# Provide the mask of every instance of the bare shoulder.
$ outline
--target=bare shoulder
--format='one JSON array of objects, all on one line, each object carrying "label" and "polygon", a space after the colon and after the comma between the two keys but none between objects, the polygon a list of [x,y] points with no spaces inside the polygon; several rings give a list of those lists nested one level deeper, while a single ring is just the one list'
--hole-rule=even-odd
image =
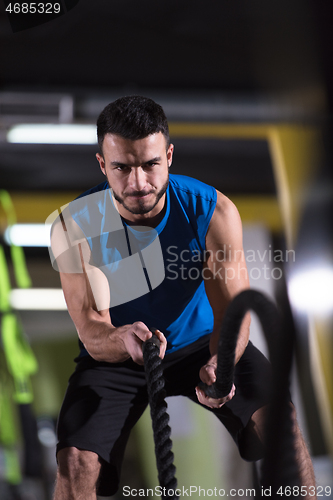
[{"label": "bare shoulder", "polygon": [[237,208],[233,202],[226,196],[217,190],[217,201],[216,205],[209,227],[208,232],[215,232],[215,230],[224,234],[229,232],[231,229],[233,232],[238,231],[242,231],[242,225],[240,216]]},{"label": "bare shoulder", "polygon": [[58,216],[55,220],[52,225],[52,235],[59,235],[63,233],[67,233],[68,238],[69,236],[70,241],[75,242],[79,240],[85,239],[84,233],[77,223],[73,218],[67,206],[65,209],[60,212]]},{"label": "bare shoulder", "polygon": [[51,248],[50,254],[53,266],[57,271],[69,273],[82,273],[82,258],[85,262],[89,262],[91,254],[89,246],[82,230],[72,217],[68,209],[64,209],[58,216],[52,225],[51,234]]}]

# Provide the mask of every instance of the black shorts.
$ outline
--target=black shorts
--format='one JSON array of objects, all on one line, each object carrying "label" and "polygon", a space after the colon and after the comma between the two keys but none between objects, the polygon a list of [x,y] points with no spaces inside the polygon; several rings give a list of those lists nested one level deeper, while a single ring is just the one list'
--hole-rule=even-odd
[{"label": "black shorts", "polygon": [[[75,371],[71,377],[58,420],[58,442],[57,451],[66,447],[74,447],[95,452],[101,459],[102,466],[98,490],[99,494],[112,495],[117,491],[125,448],[131,430],[144,411],[148,403],[144,368],[131,360],[114,364],[94,361],[90,356],[79,361]],[[214,413],[225,426],[239,447],[243,431],[255,411],[268,403],[269,395],[270,364],[260,351],[250,342],[235,368],[235,378],[236,393],[232,400],[218,409],[205,408]],[[199,371],[209,358],[209,335],[199,340],[193,344],[166,356],[162,363],[167,396],[183,395],[198,403],[195,388],[199,382]]]}]

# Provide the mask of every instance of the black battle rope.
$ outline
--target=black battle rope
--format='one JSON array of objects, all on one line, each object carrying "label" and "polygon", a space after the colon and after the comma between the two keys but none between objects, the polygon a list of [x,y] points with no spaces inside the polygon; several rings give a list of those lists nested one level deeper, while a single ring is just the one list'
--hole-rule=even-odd
[{"label": "black battle rope", "polygon": [[[269,497],[280,499],[293,497],[293,487],[300,487],[292,429],[292,409],[290,404],[289,387],[289,376],[292,362],[293,342],[293,336],[288,325],[284,324],[276,307],[273,302],[260,292],[253,290],[245,290],[235,297],[228,307],[221,328],[218,347],[218,362],[216,372],[216,382],[211,386],[200,384],[209,397],[222,398],[229,394],[233,385],[236,345],[241,324],[247,311],[252,310],[256,313],[261,323],[268,347],[273,375],[271,386],[271,392],[272,396],[266,426],[266,453],[263,461],[261,482],[263,489]],[[170,437],[169,417],[166,410],[163,375],[159,355],[159,349],[156,344],[157,338],[154,336],[143,344],[144,359],[154,434],[157,465],[161,487],[168,484],[168,488],[175,489],[177,484],[174,478],[173,454],[171,450],[172,443]]]},{"label": "black battle rope", "polygon": [[271,398],[266,426],[266,449],[262,467],[261,483],[265,492],[269,488],[271,497],[280,499],[286,497],[294,496],[291,488],[299,486],[299,475],[294,444],[292,414],[292,408],[290,404],[289,379],[292,361],[293,345],[293,332],[282,319],[280,313],[274,303],[260,292],[253,290],[245,290],[235,297],[228,307],[221,328],[218,347],[218,362],[216,372],[216,382],[211,386],[201,383],[200,386],[209,397],[220,398],[227,396],[230,392],[233,384],[236,346],[241,324],[247,311],[251,309],[256,313],[260,321],[268,347],[270,360],[272,365]]},{"label": "black battle rope", "polygon": [[279,330],[280,316],[275,306],[266,296],[259,292],[254,290],[245,290],[237,295],[229,305],[225,314],[221,329],[218,346],[218,362],[216,372],[216,381],[211,387],[201,382],[200,387],[203,388],[207,396],[217,399],[227,396],[230,392],[232,388],[234,378],[235,356],[236,347],[241,324],[247,311],[251,309],[257,314],[261,323],[267,341],[271,360],[275,353],[275,345],[276,341],[279,337]]},{"label": "black battle rope", "polygon": [[[155,451],[159,482],[162,489],[162,498],[177,499],[178,497],[175,493],[177,486],[177,481],[175,477],[174,455],[172,451],[171,430],[169,423],[169,416],[167,412],[167,404],[165,400],[164,378],[159,355],[160,340],[154,335],[143,344],[143,355],[146,377],[148,394],[155,446]],[[151,327],[153,333],[156,330]]]}]

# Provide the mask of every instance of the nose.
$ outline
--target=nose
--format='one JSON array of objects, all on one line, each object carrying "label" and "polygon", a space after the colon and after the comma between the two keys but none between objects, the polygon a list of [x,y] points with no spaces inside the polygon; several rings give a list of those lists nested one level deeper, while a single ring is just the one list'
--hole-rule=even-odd
[{"label": "nose", "polygon": [[129,178],[129,182],[128,184],[131,190],[136,191],[143,191],[146,185],[146,175],[144,171],[141,167],[133,167],[131,171]]}]

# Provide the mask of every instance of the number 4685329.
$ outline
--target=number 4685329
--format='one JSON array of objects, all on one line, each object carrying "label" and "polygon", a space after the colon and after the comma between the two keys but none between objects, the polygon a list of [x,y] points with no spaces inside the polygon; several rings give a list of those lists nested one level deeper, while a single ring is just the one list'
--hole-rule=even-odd
[{"label": "number 4685329", "polygon": [[277,495],[286,496],[293,496],[291,497],[300,496],[316,496],[318,497],[331,496],[331,487],[329,486],[324,487],[320,486],[314,487],[316,486],[300,486],[302,487],[296,486],[288,486],[282,487],[282,486],[277,490]]},{"label": "number 4685329", "polygon": [[52,14],[56,14],[60,13],[61,7],[60,3],[53,3],[49,2],[47,3],[37,2],[26,3],[19,4],[21,3],[9,3],[5,10],[11,14]]}]

